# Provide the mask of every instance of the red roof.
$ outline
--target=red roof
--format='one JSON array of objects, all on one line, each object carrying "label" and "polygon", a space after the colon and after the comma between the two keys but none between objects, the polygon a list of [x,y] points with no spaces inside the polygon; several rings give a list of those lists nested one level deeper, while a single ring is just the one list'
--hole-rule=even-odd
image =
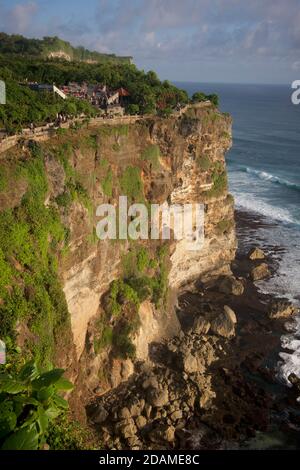
[{"label": "red roof", "polygon": [[118,95],[122,97],[130,96],[130,93],[125,89],[121,87],[122,88],[120,88],[116,91],[120,94]]}]

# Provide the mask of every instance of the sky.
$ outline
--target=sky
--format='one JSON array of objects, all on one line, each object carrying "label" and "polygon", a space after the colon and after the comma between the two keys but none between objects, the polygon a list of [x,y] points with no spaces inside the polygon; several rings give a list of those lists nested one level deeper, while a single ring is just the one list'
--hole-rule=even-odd
[{"label": "sky", "polygon": [[300,77],[300,0],[71,0],[0,0],[0,30],[9,33],[21,34],[27,37],[57,36],[69,41],[74,45],[82,45],[92,50],[133,56],[136,65],[145,70],[155,70],[161,78],[175,81],[289,84]]}]

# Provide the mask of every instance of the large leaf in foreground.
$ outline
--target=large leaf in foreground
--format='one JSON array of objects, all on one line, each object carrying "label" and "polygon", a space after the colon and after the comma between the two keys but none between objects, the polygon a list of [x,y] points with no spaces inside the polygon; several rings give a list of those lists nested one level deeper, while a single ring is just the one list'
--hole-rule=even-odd
[{"label": "large leaf in foreground", "polygon": [[32,426],[21,429],[6,439],[1,449],[2,450],[37,450],[38,446],[38,434],[35,426]]},{"label": "large leaf in foreground", "polygon": [[39,378],[35,379],[32,383],[32,385],[33,389],[38,390],[49,386],[55,384],[62,376],[65,370],[61,369],[54,369],[50,371],[42,374],[41,374]]}]

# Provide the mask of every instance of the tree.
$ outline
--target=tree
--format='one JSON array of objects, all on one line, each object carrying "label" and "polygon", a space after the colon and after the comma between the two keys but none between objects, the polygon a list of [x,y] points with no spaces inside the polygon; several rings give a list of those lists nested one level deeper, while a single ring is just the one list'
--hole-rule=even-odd
[{"label": "tree", "polygon": [[217,94],[211,94],[207,96],[207,99],[211,101],[215,106],[218,106],[219,104],[219,98]]},{"label": "tree", "polygon": [[195,92],[192,96],[192,102],[195,103],[205,101],[207,100],[207,96],[204,93],[200,92]]},{"label": "tree", "polygon": [[139,114],[140,108],[139,110],[139,105],[137,104],[130,104],[128,105],[126,110],[128,114],[134,115]]}]

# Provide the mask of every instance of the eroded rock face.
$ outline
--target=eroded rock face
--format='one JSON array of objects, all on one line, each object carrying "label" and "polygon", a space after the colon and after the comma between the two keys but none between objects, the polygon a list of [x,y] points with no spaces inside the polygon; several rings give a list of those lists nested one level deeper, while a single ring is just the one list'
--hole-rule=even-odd
[{"label": "eroded rock face", "polygon": [[[103,154],[110,165],[117,180],[127,166],[141,166],[145,197],[152,202],[161,203],[169,201],[175,204],[185,204],[195,202],[205,204],[205,236],[203,249],[195,251],[188,251],[184,240],[172,242],[171,266],[168,278],[171,289],[176,289],[189,282],[200,277],[207,279],[212,275],[230,274],[229,266],[235,254],[236,246],[233,199],[229,196],[225,185],[221,192],[213,192],[212,175],[217,172],[222,176],[226,172],[224,154],[230,147],[231,120],[212,108],[195,109],[192,116],[185,116],[180,119],[172,117],[168,119],[146,119],[142,122],[129,125],[127,135],[118,136],[118,153],[112,150],[117,141],[113,132],[102,135],[98,143],[98,150],[86,149],[78,149],[70,159],[91,197],[94,208],[108,200],[101,188],[102,175],[99,165]],[[112,280],[122,276],[121,258],[129,247],[128,243],[123,244],[104,242],[91,244],[87,241],[96,220],[90,220],[88,211],[77,203],[72,206],[66,223],[70,226],[70,255],[61,270],[64,284],[64,290],[71,315],[72,328],[78,359],[83,357],[82,365],[92,362],[100,367],[101,361],[96,361],[87,354],[86,345],[87,332],[96,315],[99,315],[101,299]],[[179,328],[178,321],[169,301],[163,313],[154,309],[148,300],[141,307],[140,313],[141,327],[133,340],[137,350],[137,358],[147,360],[149,352],[149,344],[164,337],[176,334]],[[159,166],[155,169],[141,159],[143,149],[156,144],[160,150]],[[61,193],[64,174],[54,170],[56,164],[49,159],[48,168],[49,178],[56,194]],[[121,373],[121,366],[117,361],[111,369],[111,385],[116,386],[129,375]],[[116,184],[109,202],[116,203],[119,195],[119,190]],[[238,279],[230,290],[236,294],[241,292],[242,288]],[[202,166],[201,159],[205,154],[206,168]],[[202,332],[206,333],[208,328],[208,324],[202,326]],[[88,380],[94,385],[91,375]],[[151,240],[147,247],[151,251]]]},{"label": "eroded rock face", "polygon": [[[130,242],[99,241],[93,236],[97,222],[96,209],[102,202],[117,205],[118,198],[122,192],[121,178],[127,167],[135,167],[141,175],[142,197],[150,203],[167,203],[180,204],[199,203],[204,204],[204,244],[201,250],[188,251],[185,241],[172,240],[169,244],[170,257],[167,276],[171,294],[161,307],[154,308],[149,301],[142,304],[140,313],[141,327],[133,339],[137,349],[137,358],[147,360],[149,353],[149,343],[178,334],[179,326],[173,307],[176,302],[176,290],[181,289],[183,285],[199,278],[208,279],[213,275],[230,274],[230,263],[234,257],[236,248],[233,198],[228,195],[224,154],[231,147],[231,118],[219,112],[213,105],[191,107],[184,115],[164,119],[156,117],[148,118],[122,126],[113,125],[93,127],[68,134],[67,145],[59,135],[44,144],[45,166],[49,188],[44,205],[53,205],[60,214],[62,222],[68,233],[68,249],[66,254],[59,259],[58,271],[70,314],[71,325],[70,342],[73,338],[76,354],[70,360],[60,359],[63,366],[71,371],[73,381],[77,380],[76,388],[84,397],[96,390],[104,391],[125,381],[133,373],[133,363],[119,358],[109,358],[109,347],[99,353],[95,347],[96,318],[101,320],[101,301],[113,280],[124,277],[122,262],[123,257],[130,249]],[[5,197],[1,196],[0,204],[2,209],[17,207],[28,186],[21,179],[16,182],[17,191],[9,189]],[[70,193],[69,175],[58,155],[62,150],[67,153],[70,173],[76,174],[77,197],[71,197],[68,203],[63,198]],[[156,165],[141,157],[145,150],[154,146],[159,149]],[[206,334],[210,328],[210,321],[196,325],[196,331]],[[104,182],[109,168],[112,176],[112,187],[105,191]],[[150,240],[144,243],[146,249],[155,253],[154,243]],[[194,363],[199,367],[198,355]]]}]

